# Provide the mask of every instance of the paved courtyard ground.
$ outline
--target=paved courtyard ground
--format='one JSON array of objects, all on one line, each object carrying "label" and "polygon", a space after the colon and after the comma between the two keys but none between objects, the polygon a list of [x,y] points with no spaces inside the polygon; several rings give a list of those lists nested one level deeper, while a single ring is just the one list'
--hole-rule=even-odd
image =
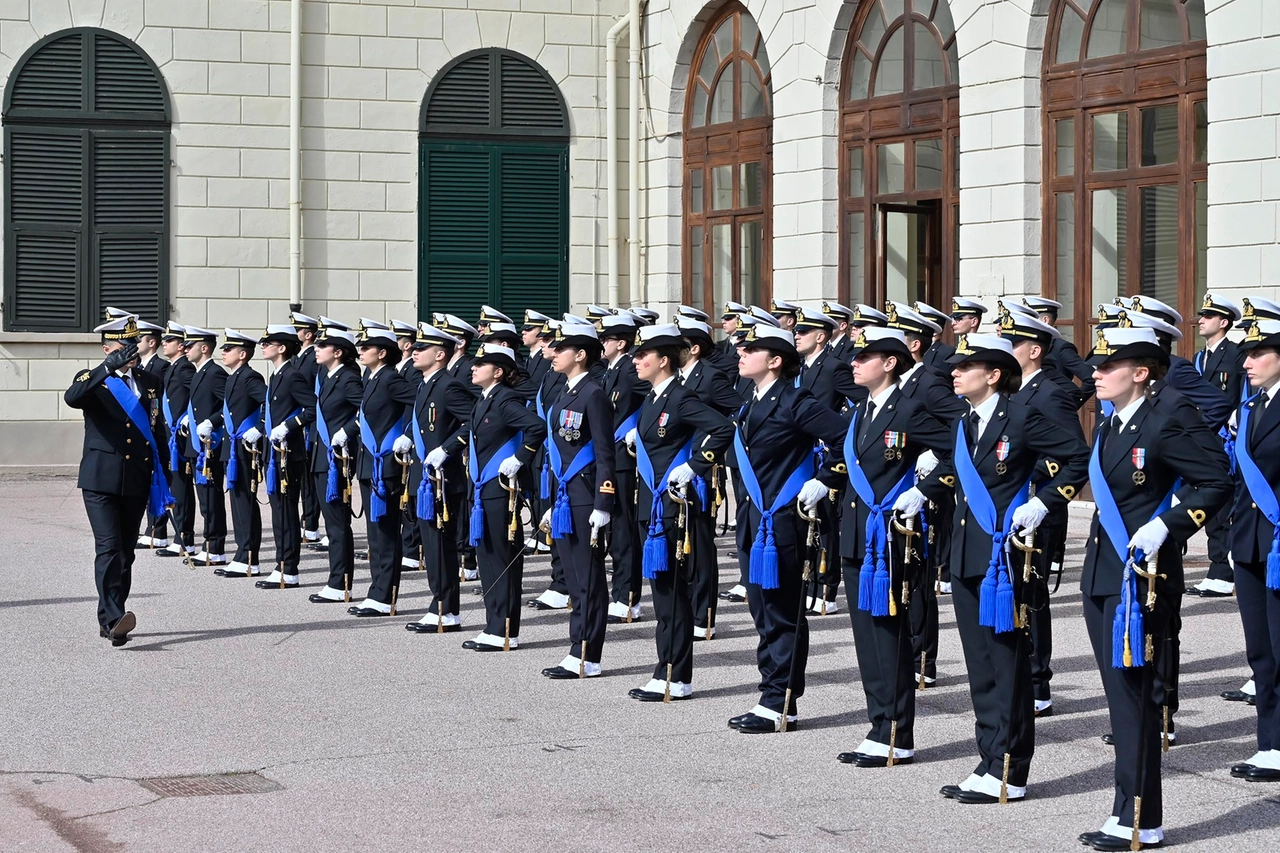
[{"label": "paved courtyard ground", "polygon": [[[695,647],[695,701],[642,706],[625,695],[647,679],[655,657],[649,601],[644,622],[609,628],[602,678],[554,683],[538,675],[567,651],[565,613],[529,613],[516,653],[480,655],[459,648],[464,635],[413,635],[402,624],[421,616],[428,595],[424,576],[406,572],[396,619],[356,620],[337,607],[308,604],[307,589],[272,593],[140,553],[130,602],[140,621],[132,644],[115,650],[96,633],[91,538],[74,479],[0,480],[0,556],[5,649],[0,670],[0,851],[200,853],[257,849],[274,853],[381,850],[656,851],[1077,850],[1076,834],[1099,827],[1112,806],[1112,751],[1098,739],[1108,728],[1105,705],[1082,623],[1075,571],[1055,596],[1055,717],[1040,721],[1028,799],[1010,806],[965,806],[940,798],[938,787],[964,779],[974,766],[973,723],[951,606],[944,597],[939,686],[918,695],[917,762],[910,767],[860,771],[834,760],[866,734],[864,709],[847,613],[814,620],[809,683],[799,732],[745,737],[726,728],[726,719],[756,703],[755,634],[744,604],[724,607],[715,641]],[[1184,851],[1273,848],[1280,837],[1280,788],[1231,779],[1226,768],[1253,753],[1253,708],[1218,698],[1247,679],[1235,601],[1185,600],[1179,745],[1164,757],[1167,842]],[[324,555],[306,551],[302,581],[314,591],[327,575]],[[545,558],[530,561],[524,582],[527,597],[543,589],[550,569]],[[164,787],[162,777],[245,773],[261,776],[198,780],[195,787]],[[463,620],[474,629],[483,606],[467,584]],[[261,793],[179,796],[221,786],[253,788]],[[736,564],[724,558],[722,582],[736,581]],[[1189,559],[1203,565],[1203,537]],[[1084,516],[1072,524],[1079,544]]]}]

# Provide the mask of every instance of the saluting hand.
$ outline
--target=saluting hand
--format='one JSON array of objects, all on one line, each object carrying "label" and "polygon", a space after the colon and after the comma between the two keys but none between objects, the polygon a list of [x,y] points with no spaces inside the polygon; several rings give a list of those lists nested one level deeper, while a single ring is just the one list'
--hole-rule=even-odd
[{"label": "saluting hand", "polygon": [[136,342],[130,342],[121,348],[109,353],[106,357],[103,364],[109,371],[114,372],[120,371],[127,365],[138,358],[138,348]]}]

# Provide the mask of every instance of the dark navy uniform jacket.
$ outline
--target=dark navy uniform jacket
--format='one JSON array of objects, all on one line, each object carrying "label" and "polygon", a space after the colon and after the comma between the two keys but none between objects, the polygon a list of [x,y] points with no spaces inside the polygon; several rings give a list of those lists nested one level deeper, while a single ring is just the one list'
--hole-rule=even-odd
[{"label": "dark navy uniform jacket", "polygon": [[[305,459],[307,433],[315,418],[316,397],[314,391],[313,380],[308,380],[300,369],[287,360],[268,380],[267,404],[270,408],[273,426],[279,425],[288,419],[290,434],[286,443],[290,459],[297,461]],[[265,416],[262,433],[267,434]],[[298,409],[296,416],[288,417]]]},{"label": "dark navy uniform jacket", "polygon": [[[587,465],[566,483],[570,506],[590,506],[604,512],[613,513],[616,492],[614,430],[614,410],[605,391],[585,374],[571,389],[566,383],[549,409],[549,429],[548,442],[554,442],[560,456],[562,470],[568,471],[579,453],[589,442],[593,443],[594,462]],[[554,483],[559,483],[559,474],[553,464],[551,471]]]},{"label": "dark navy uniform jacket", "polygon": [[[234,423],[223,423],[224,437],[218,448],[218,457],[223,461],[229,461],[232,444],[231,430],[239,426],[245,418],[262,409],[267,393],[266,383],[261,374],[246,364],[227,376],[224,388],[226,406]],[[265,419],[258,424],[259,431],[263,431]],[[265,470],[266,461],[264,457],[263,466]],[[193,426],[192,435],[196,434]]]},{"label": "dark navy uniform jacket", "polygon": [[222,411],[224,394],[228,373],[210,357],[191,374],[191,384],[188,398],[194,417],[188,425],[189,434],[184,453],[188,458],[195,458],[199,455],[200,441],[197,435],[197,425],[208,419],[216,430],[222,426]]},{"label": "dark navy uniform jacket", "polygon": [[[320,369],[322,376],[317,405],[323,414],[331,437],[341,430],[348,438],[347,453],[355,455],[359,439],[358,414],[363,395],[363,386],[358,366],[344,366],[334,374]],[[317,418],[311,430],[312,442],[311,469],[312,473],[323,473],[329,471],[328,450],[320,437]]]},{"label": "dark navy uniform jacket", "polygon": [[[733,439],[733,425],[727,418],[700,400],[694,392],[672,380],[656,398],[651,392],[646,394],[642,405],[637,438],[643,442],[652,464],[656,484],[660,483],[680,449],[692,440],[692,454],[688,463],[698,476],[708,479],[713,466],[721,462]],[[639,483],[638,521],[647,525],[652,513],[653,494],[641,476]],[[663,496],[663,519],[675,519],[679,509],[667,494]]]},{"label": "dark navy uniform jacket", "polygon": [[[106,385],[110,373],[104,364],[92,369],[80,371],[64,394],[64,400],[68,406],[82,411],[85,425],[83,448],[77,484],[80,489],[120,496],[146,498],[149,494],[153,471],[153,458],[150,446],[137,427],[131,423],[124,410]],[[131,373],[139,393],[139,401],[158,444],[159,452],[164,453],[163,442],[158,438],[162,420],[160,382],[153,374],[135,367]]]},{"label": "dark navy uniform jacket", "polygon": [[742,398],[734,388],[728,376],[715,367],[700,360],[691,367],[687,376],[676,381],[721,414],[728,416],[736,412],[742,403]]},{"label": "dark navy uniform jacket", "polygon": [[[1233,559],[1238,562],[1251,563],[1266,563],[1275,529],[1258,508],[1245,485],[1237,466],[1237,471],[1230,531],[1230,542]],[[1237,441],[1247,440],[1251,456],[1273,489],[1280,483],[1280,403],[1273,401],[1263,407],[1265,396],[1243,404],[1251,409],[1248,435],[1243,439],[1237,435]]]},{"label": "dark navy uniform jacket", "polygon": [[[440,370],[418,384],[414,406],[418,425],[418,437],[427,453],[446,445],[452,437],[465,427],[475,405],[471,392],[445,370]],[[464,493],[468,487],[462,454],[457,452],[458,446],[445,448],[452,453],[442,468],[446,492],[454,496]],[[423,459],[418,457],[415,440],[414,461],[409,487],[416,491],[423,475]],[[412,438],[413,425],[412,420],[406,429]]]}]

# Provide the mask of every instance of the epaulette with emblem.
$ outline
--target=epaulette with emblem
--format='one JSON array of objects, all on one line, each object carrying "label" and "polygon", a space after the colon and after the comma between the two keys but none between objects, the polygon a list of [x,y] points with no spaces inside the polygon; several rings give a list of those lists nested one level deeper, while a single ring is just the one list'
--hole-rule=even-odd
[{"label": "epaulette with emblem", "polygon": [[1059,486],[1057,490],[1066,500],[1070,501],[1075,497],[1076,491],[1075,487],[1070,485]]},{"label": "epaulette with emblem", "polygon": [[77,375],[75,381],[80,382],[87,382],[92,372],[88,370],[84,370]]},{"label": "epaulette with emblem", "polygon": [[948,487],[954,488],[956,484],[956,477],[951,475],[947,475],[939,479],[939,482]]},{"label": "epaulette with emblem", "polygon": [[1188,509],[1187,511],[1189,516],[1195,524],[1197,528],[1202,527],[1205,523],[1207,519],[1207,515],[1205,511],[1200,509]]}]

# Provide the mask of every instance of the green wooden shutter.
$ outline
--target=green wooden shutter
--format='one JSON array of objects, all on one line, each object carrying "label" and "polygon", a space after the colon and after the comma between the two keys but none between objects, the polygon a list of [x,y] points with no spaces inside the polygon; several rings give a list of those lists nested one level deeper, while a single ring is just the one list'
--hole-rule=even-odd
[{"label": "green wooden shutter", "polygon": [[85,108],[83,77],[83,42],[81,34],[75,33],[46,44],[30,56],[14,79],[8,109],[55,110],[79,111]]},{"label": "green wooden shutter", "polygon": [[159,79],[144,58],[129,46],[109,36],[97,35],[94,42],[94,108],[100,112],[165,113],[165,95]]},{"label": "green wooden shutter", "polygon": [[428,320],[432,312],[452,313],[473,323],[480,307],[488,298],[493,241],[491,231],[492,205],[492,180],[491,153],[482,146],[459,144],[430,144],[423,147],[422,164],[423,186],[422,211],[420,313]]},{"label": "green wooden shutter", "polygon": [[163,133],[125,133],[98,131],[93,134],[93,172],[94,279],[98,285],[96,316],[101,316],[106,305],[111,305],[135,312],[146,318],[165,316],[162,293],[163,272],[165,265],[165,175],[166,141]]},{"label": "green wooden shutter", "polygon": [[9,323],[32,331],[83,327],[90,319],[80,297],[83,286],[83,271],[79,261],[84,249],[84,213],[85,133],[78,130],[14,128],[6,132],[7,149],[9,226],[6,243],[6,278],[19,284],[10,305]]},{"label": "green wooden shutter", "polygon": [[567,152],[564,146],[498,146],[499,198],[496,228],[498,236],[497,277],[490,296],[503,312],[513,317],[522,316],[525,309],[531,308],[555,315],[566,309],[568,235],[567,230]]}]

